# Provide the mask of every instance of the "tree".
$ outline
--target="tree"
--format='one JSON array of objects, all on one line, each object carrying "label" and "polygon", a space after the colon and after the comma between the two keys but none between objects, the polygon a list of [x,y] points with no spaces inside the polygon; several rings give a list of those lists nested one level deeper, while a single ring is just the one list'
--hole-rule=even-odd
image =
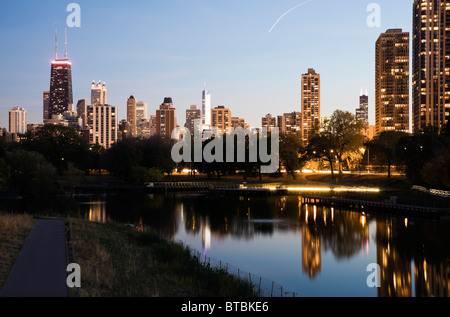
[{"label": "tree", "polygon": [[339,174],[342,174],[343,170],[343,163],[346,157],[350,152],[359,151],[359,150],[363,144],[364,138],[362,133],[364,126],[362,122],[349,112],[345,112],[340,110],[336,110],[328,122],[324,123],[320,133],[324,135],[326,139],[328,139],[330,148],[327,150],[333,151],[339,163]]},{"label": "tree", "polygon": [[91,164],[96,165],[95,158],[93,163],[92,160],[92,153],[90,153],[89,146],[75,129],[63,126],[47,124],[37,130],[35,134],[28,133],[26,139],[22,143],[22,149],[29,151],[34,151],[42,154],[51,164],[57,168],[59,173],[62,174],[67,168],[69,161],[77,168],[85,171],[92,167]]},{"label": "tree", "polygon": [[336,141],[334,135],[329,131],[325,131],[319,134],[317,133],[313,135],[308,144],[307,150],[307,154],[309,158],[325,159],[329,163],[331,171],[331,175],[332,179],[335,179],[334,167],[333,165],[336,159],[336,156],[333,149],[334,149]]},{"label": "tree", "polygon": [[408,136],[408,134],[404,132],[396,131],[383,131],[374,138],[370,143],[371,152],[374,157],[383,165],[387,166],[388,174],[388,178],[391,178],[391,166],[397,162],[399,162],[396,151],[397,145],[400,139],[404,137]]},{"label": "tree", "polygon": [[295,179],[295,175],[296,171],[301,169],[305,163],[304,156],[300,155],[305,151],[302,140],[296,135],[292,134],[286,134],[280,137],[280,164],[286,168],[286,172],[290,175]]}]

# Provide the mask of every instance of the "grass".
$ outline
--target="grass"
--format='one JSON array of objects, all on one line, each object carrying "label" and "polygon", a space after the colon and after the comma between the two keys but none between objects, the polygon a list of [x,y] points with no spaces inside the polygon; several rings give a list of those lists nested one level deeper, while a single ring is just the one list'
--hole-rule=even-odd
[{"label": "grass", "polygon": [[150,232],[139,232],[122,224],[113,223],[103,224],[94,223],[79,219],[71,219],[76,261],[81,266],[81,287],[79,293],[73,292],[71,296],[90,297],[192,297],[196,296],[205,297],[249,297],[254,295],[250,285],[222,271],[203,267],[199,263],[184,246],[164,240]]},{"label": "grass", "polygon": [[9,273],[11,270],[29,233],[33,227],[35,222],[32,216],[28,215],[24,215],[0,214],[0,290],[1,290],[8,277]]}]

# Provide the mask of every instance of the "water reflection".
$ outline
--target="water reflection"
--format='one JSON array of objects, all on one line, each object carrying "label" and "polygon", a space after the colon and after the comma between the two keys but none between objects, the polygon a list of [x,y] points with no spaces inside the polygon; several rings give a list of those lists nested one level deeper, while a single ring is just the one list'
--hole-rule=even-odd
[{"label": "water reflection", "polygon": [[[140,229],[149,226],[159,231],[162,236],[168,239],[182,240],[202,252],[203,260],[210,256],[224,260],[244,269],[269,277],[291,290],[306,296],[378,296],[382,297],[403,296],[450,296],[450,221],[436,221],[428,219],[398,218],[303,204],[300,198],[295,196],[261,198],[184,195],[165,196],[161,195],[127,194],[93,198],[87,201],[73,199],[45,204],[47,213],[52,210],[78,216],[97,222],[104,222],[110,219],[126,223],[133,223]],[[379,263],[381,270],[381,288],[369,289],[366,283],[368,263]],[[0,208],[7,211],[30,211],[35,204],[23,201],[8,205],[0,200]]]}]

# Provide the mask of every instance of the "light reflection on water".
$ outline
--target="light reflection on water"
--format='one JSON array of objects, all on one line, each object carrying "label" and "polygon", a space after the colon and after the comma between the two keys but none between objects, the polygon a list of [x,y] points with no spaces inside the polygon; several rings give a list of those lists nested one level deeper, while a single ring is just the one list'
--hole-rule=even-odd
[{"label": "light reflection on water", "polygon": [[[201,252],[204,260],[208,257],[215,258],[258,276],[270,279],[301,296],[371,297],[376,296],[450,296],[450,221],[395,217],[348,211],[312,205],[301,204],[300,197],[295,196],[259,198],[188,195],[165,196],[159,195],[127,195],[96,197],[90,199],[54,202],[41,208],[63,210],[92,221],[101,222],[112,220],[135,224],[139,229],[146,225],[156,228],[166,239],[179,240]],[[380,265],[381,288],[369,288],[366,283],[368,275],[367,266],[372,262]],[[4,210],[12,209],[24,211],[33,210],[34,204],[23,203],[22,207],[4,206],[0,201],[0,207]]]}]

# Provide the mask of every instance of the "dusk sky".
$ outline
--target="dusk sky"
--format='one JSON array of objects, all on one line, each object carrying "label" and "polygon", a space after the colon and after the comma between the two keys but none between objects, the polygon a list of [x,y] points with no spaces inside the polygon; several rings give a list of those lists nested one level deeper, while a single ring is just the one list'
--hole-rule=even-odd
[{"label": "dusk sky", "polygon": [[[81,28],[68,28],[68,56],[72,63],[73,96],[75,105],[78,99],[90,99],[90,85],[93,80],[106,82],[108,103],[119,107],[119,119],[126,118],[126,100],[131,95],[149,104],[149,114],[153,114],[166,97],[172,97],[177,110],[178,124],[184,126],[186,109],[191,105],[201,106],[201,94],[204,84],[212,92],[212,106],[224,105],[231,108],[233,116],[243,117],[253,126],[261,126],[261,118],[268,113],[275,115],[300,110],[301,76],[311,67],[321,74],[321,116],[330,116],[335,109],[347,110],[353,113],[358,106],[360,90],[367,87],[369,95],[370,124],[374,124],[374,112],[375,42],[380,34],[391,28],[400,28],[411,33],[412,21],[412,0],[347,0],[343,1],[327,0],[241,0],[132,0],[126,1],[80,0],[75,2],[81,6]],[[8,127],[8,110],[17,105],[28,110],[28,123],[42,123],[42,91],[50,90],[50,63],[54,56],[54,30],[57,23],[59,56],[64,57],[64,30],[69,13],[65,8],[73,1],[50,0],[30,1],[2,1],[0,9],[0,127]],[[381,27],[369,27],[366,22],[370,13],[365,10],[372,1],[381,5]],[[287,11],[304,2],[301,6],[285,15],[269,33],[276,21]]]}]

